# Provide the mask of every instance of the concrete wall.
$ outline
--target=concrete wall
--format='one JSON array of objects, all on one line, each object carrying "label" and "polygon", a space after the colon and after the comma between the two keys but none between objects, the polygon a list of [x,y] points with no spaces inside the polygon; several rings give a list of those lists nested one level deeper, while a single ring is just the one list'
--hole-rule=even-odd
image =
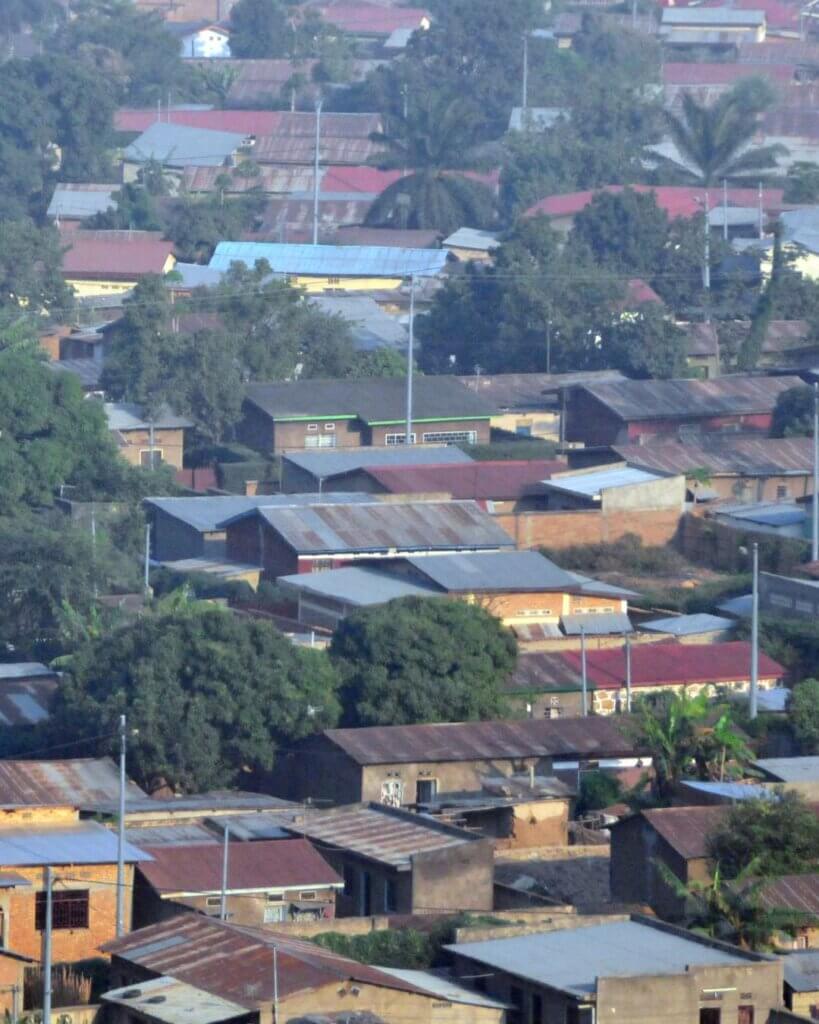
[{"label": "concrete wall", "polygon": [[807,581],[800,581],[764,572],[760,574],[759,589],[759,604],[761,613],[815,621],[819,615],[819,588]]},{"label": "concrete wall", "polygon": [[[157,428],[154,431],[154,439],[153,450],[159,452],[163,462],[180,470],[183,465],[184,431],[180,429],[169,429],[165,430]],[[140,466],[143,453],[151,451],[150,432],[146,430],[138,430],[118,431],[119,437],[123,439],[124,443],[120,442],[118,449],[121,456],[131,465]]]},{"label": "concrete wall", "polygon": [[665,477],[653,481],[627,486],[606,489],[601,494],[602,513],[607,514],[653,509],[676,509],[680,514],[684,511],[686,492],[685,476],[681,475]]},{"label": "concrete wall", "polygon": [[678,509],[640,510],[607,514],[600,510],[588,510],[561,512],[526,512],[514,515],[499,515],[495,520],[515,540],[517,549],[530,549],[544,547],[559,549],[571,546],[613,542],[630,533],[638,535],[646,546],[665,545],[675,538],[682,516]]},{"label": "concrete wall", "polygon": [[459,911],[464,910],[487,911],[493,908],[494,853],[491,841],[485,839],[462,844],[455,847],[418,853],[412,857],[412,913],[428,913],[438,911]]}]

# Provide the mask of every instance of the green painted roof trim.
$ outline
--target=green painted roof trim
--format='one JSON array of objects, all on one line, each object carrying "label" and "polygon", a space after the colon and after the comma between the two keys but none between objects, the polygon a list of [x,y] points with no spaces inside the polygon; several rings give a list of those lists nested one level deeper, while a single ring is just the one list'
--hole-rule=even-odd
[{"label": "green painted roof trim", "polygon": [[274,421],[279,423],[290,422],[309,422],[339,420],[350,420],[358,418],[356,414],[334,414],[332,415],[321,415],[273,417]]},{"label": "green painted roof trim", "polygon": [[[413,425],[420,423],[455,422],[490,421],[492,417],[489,415],[463,415],[450,417],[412,418]],[[406,425],[406,417],[400,419],[383,421],[367,420],[368,425],[373,426]]]}]

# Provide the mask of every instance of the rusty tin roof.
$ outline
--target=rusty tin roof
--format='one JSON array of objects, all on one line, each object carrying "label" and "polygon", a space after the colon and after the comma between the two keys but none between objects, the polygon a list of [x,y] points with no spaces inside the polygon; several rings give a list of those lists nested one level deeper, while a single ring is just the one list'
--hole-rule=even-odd
[{"label": "rusty tin roof", "polygon": [[[118,801],[119,775],[117,767],[109,757],[80,759],[37,761],[15,760],[0,760],[0,806],[46,806],[50,805],[71,806],[84,810],[94,810],[100,805]],[[135,783],[128,781],[126,794],[129,800],[146,797],[145,792]]]}]

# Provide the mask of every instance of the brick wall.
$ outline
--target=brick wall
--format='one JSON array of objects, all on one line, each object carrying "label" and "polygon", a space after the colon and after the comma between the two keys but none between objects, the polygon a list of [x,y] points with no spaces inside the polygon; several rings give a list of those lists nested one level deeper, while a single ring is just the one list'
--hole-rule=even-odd
[{"label": "brick wall", "polygon": [[578,545],[614,542],[629,533],[638,535],[646,546],[665,545],[676,537],[682,515],[675,509],[660,510],[645,510],[604,513],[596,510],[559,512],[529,512],[495,517],[499,525],[514,538],[518,549],[530,549],[544,546],[555,549]]}]

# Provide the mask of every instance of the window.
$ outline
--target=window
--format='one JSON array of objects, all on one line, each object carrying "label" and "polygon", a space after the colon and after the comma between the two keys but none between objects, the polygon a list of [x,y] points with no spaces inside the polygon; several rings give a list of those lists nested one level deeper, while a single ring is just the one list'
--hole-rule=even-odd
[{"label": "window", "polygon": [[317,432],[318,430],[318,424],[316,423],[309,423],[307,427],[308,432]]},{"label": "window", "polygon": [[[402,445],[406,443],[406,432],[402,433],[389,433],[385,435],[385,443],[387,446]],[[410,443],[415,445],[417,436],[415,432],[410,433]]]},{"label": "window", "polygon": [[305,448],[327,448],[336,447],[336,436],[333,434],[309,435],[305,436],[304,443]]},{"label": "window", "polygon": [[314,891],[306,891],[300,893],[300,901],[308,901],[317,899],[317,893]]},{"label": "window", "polygon": [[336,285],[340,284],[340,277],[336,276],[331,276],[327,278],[328,284]]},{"label": "window", "polygon": [[336,426],[334,422],[326,422],[324,425],[324,430],[327,432],[331,432],[335,431]]},{"label": "window", "polygon": [[277,902],[281,902],[284,898],[282,894],[267,893],[267,901],[270,903]]},{"label": "window", "polygon": [[403,799],[403,782],[399,779],[392,778],[382,781],[381,788],[381,803],[387,806],[400,807]]},{"label": "window", "polygon": [[284,903],[269,904],[264,907],[263,918],[263,922],[266,924],[284,922],[287,918],[287,908]]},{"label": "window", "polygon": [[162,451],[157,449],[140,450],[140,464],[143,468],[156,469],[162,465],[163,461]]},{"label": "window", "polygon": [[207,896],[206,899],[206,906],[210,908],[216,908],[220,907],[221,901],[221,896]]},{"label": "window", "polygon": [[[66,929],[87,928],[89,924],[89,890],[63,890],[52,892],[52,929]],[[46,892],[37,892],[35,903],[35,928],[39,931],[45,931],[46,909]]]},{"label": "window", "polygon": [[435,431],[423,433],[423,443],[433,443],[454,444],[463,443],[472,444],[476,443],[477,437],[477,431]]},{"label": "window", "polygon": [[787,485],[777,485],[776,492],[776,496],[777,500],[784,499],[788,497],[788,489]]},{"label": "window", "polygon": [[437,779],[418,779],[416,783],[416,803],[427,803],[433,800],[437,793]]},{"label": "window", "polygon": [[391,878],[386,878],[384,884],[384,913],[393,913],[397,912],[398,906],[398,892],[396,879]]}]

